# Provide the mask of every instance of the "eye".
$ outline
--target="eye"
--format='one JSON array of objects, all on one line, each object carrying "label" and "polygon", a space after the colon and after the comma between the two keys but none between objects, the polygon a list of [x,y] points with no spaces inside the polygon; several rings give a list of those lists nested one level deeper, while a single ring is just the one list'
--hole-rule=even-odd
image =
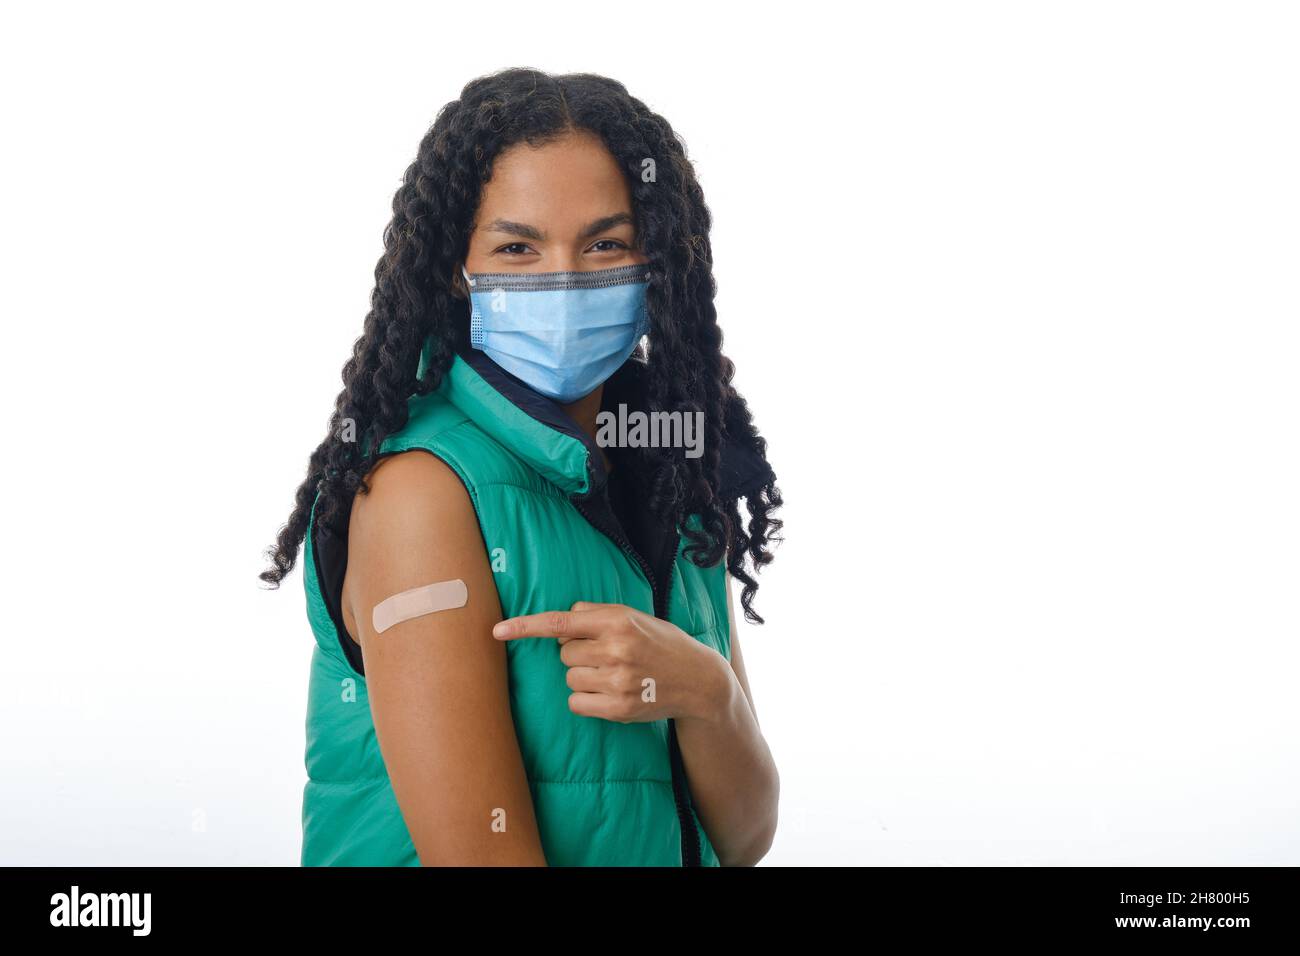
[{"label": "eye", "polygon": [[595,241],[588,251],[600,252],[624,250],[628,249],[627,244],[618,239],[603,239]]},{"label": "eye", "polygon": [[498,248],[494,251],[496,254],[513,255],[522,255],[532,251],[526,243],[520,242],[514,242]]}]

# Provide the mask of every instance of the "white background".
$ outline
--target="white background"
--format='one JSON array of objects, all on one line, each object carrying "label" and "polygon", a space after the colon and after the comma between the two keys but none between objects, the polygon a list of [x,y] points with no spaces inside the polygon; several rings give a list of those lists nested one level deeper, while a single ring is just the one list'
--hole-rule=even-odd
[{"label": "white background", "polygon": [[767,864],[1300,864],[1298,667],[1300,263],[1300,32],[1294,6],[1260,3],[728,4],[27,4],[8,12],[1,35],[5,468],[4,668],[0,864],[297,864],[309,634],[299,572],[273,593],[255,579],[325,424],[367,305],[393,194],[433,116],[471,77],[513,64],[610,74],[671,121],[685,139],[712,209],[721,323],[786,497],[786,535],[757,598],[769,624],[741,631],[759,715],[782,774],[781,827]]}]

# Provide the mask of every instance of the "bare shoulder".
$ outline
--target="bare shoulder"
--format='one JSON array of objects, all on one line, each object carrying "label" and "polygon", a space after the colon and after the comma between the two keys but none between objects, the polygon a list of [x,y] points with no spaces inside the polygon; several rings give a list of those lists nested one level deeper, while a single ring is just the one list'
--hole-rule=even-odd
[{"label": "bare shoulder", "polygon": [[470,505],[469,497],[459,476],[445,461],[431,453],[420,450],[411,450],[384,457],[369,473],[366,480],[370,491],[356,494],[352,515],[362,523],[380,520],[394,512],[414,517],[460,512]]},{"label": "bare shoulder", "polygon": [[356,634],[354,611],[398,592],[452,578],[471,579],[481,592],[491,581],[491,573],[472,501],[461,479],[447,463],[432,454],[418,450],[395,454],[382,460],[367,476],[368,492],[356,494],[349,522],[348,563],[343,587],[347,624]]},{"label": "bare shoulder", "polygon": [[412,541],[428,544],[436,540],[442,549],[480,544],[476,514],[468,493],[459,476],[445,461],[427,452],[415,450],[396,454],[383,459],[367,477],[369,492],[356,495],[350,521],[349,537],[359,553],[371,547],[386,551],[403,548]]}]

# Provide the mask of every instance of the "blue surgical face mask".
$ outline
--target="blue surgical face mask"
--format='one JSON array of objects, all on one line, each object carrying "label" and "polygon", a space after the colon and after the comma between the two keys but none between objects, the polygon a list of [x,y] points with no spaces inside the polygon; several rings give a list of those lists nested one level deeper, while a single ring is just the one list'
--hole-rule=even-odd
[{"label": "blue surgical face mask", "polygon": [[463,273],[471,292],[471,345],[487,354],[495,363],[543,395],[561,404],[571,403],[595,390],[625,362],[649,328],[646,298],[648,269],[643,264],[585,272],[515,273]]}]

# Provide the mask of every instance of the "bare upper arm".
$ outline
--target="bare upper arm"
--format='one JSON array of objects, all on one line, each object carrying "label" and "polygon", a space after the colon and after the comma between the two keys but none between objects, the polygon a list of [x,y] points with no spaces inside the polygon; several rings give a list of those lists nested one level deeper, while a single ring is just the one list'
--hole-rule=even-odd
[{"label": "bare upper arm", "polygon": [[729,572],[724,572],[727,595],[728,626],[729,630],[730,663],[744,692],[757,724],[758,721],[757,712],[753,701],[753,697],[749,684],[738,637],[732,591],[732,578]]},{"label": "bare upper arm", "polygon": [[[545,865],[531,799],[511,715],[505,645],[491,637],[491,627],[503,616],[472,502],[458,476],[445,462],[423,451],[409,451],[386,458],[369,474],[370,493],[356,496],[350,520],[344,604],[362,650],[370,704],[378,741],[396,797],[422,865]],[[467,605],[412,618],[377,634],[371,618],[375,605],[404,590],[458,578],[466,583]]]}]

